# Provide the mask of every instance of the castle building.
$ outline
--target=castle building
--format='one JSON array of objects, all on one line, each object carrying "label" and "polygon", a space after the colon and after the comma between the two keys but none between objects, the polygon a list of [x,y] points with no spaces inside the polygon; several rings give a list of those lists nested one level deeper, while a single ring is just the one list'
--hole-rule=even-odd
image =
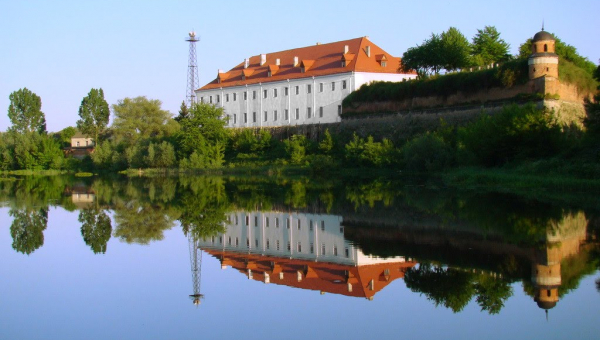
[{"label": "castle building", "polygon": [[227,72],[219,70],[215,79],[196,91],[197,98],[202,102],[222,107],[228,120],[228,127],[268,127],[339,122],[344,98],[364,84],[376,81],[387,81],[398,82],[416,78],[416,73],[404,73],[401,69],[401,59],[391,55],[365,37],[343,41],[316,45],[250,57]]}]

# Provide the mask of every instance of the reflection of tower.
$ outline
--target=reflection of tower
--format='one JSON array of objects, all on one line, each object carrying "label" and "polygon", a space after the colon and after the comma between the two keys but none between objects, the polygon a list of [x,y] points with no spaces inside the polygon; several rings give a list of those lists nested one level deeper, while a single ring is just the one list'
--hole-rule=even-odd
[{"label": "reflection of tower", "polygon": [[562,220],[553,223],[547,228],[544,247],[535,251],[535,260],[532,264],[532,275],[531,279],[535,289],[534,300],[541,309],[548,310],[554,308],[559,300],[559,289],[562,284],[561,262],[567,258],[577,255],[580,251],[581,244],[585,242],[586,237],[587,223],[584,213],[580,212],[578,213],[565,215]]},{"label": "reflection of tower", "polygon": [[195,305],[200,305],[200,300],[204,297],[200,293],[201,271],[201,251],[199,247],[197,237],[192,236],[192,232],[189,232],[188,236],[191,268],[193,285],[193,293],[190,297]]},{"label": "reflection of tower", "polygon": [[196,48],[196,42],[200,41],[196,36],[195,32],[189,32],[189,36],[186,40],[189,44],[189,52],[188,73],[187,80],[186,101],[188,106],[191,106],[196,100],[196,95],[194,91],[199,88],[199,82],[197,61]]}]

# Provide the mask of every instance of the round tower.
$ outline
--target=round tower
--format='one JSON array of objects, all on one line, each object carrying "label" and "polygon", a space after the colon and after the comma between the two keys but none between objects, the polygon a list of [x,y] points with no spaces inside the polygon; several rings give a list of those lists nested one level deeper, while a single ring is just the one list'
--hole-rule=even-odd
[{"label": "round tower", "polygon": [[555,39],[552,34],[545,31],[542,26],[542,31],[535,34],[532,40],[532,54],[528,57],[529,73],[529,79],[533,80],[545,76],[552,77],[558,79],[558,56],[555,52]]}]

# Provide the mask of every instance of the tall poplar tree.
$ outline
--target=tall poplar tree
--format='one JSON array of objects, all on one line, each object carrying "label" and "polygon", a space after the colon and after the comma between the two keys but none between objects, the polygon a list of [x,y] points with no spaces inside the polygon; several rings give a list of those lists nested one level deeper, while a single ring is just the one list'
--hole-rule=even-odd
[{"label": "tall poplar tree", "polygon": [[46,122],[44,113],[41,110],[41,98],[26,88],[23,88],[11,93],[9,96],[10,104],[8,110],[8,116],[12,124],[13,124],[12,129],[20,133],[31,133],[33,132],[46,133]]},{"label": "tall poplar tree", "polygon": [[84,97],[79,108],[79,114],[80,118],[77,122],[77,128],[83,133],[94,138],[94,142],[97,146],[99,143],[99,136],[104,130],[108,124],[110,112],[108,104],[104,98],[104,94],[102,89],[96,89],[92,88],[87,96]]}]

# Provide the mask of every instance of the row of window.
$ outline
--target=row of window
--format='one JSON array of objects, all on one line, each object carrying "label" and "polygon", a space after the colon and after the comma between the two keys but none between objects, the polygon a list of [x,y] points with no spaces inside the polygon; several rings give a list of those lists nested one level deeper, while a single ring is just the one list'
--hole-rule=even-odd
[{"label": "row of window", "polygon": [[[238,124],[238,119],[237,114],[229,115],[229,121],[234,125]],[[277,122],[280,118],[278,110],[274,110],[271,117],[273,122]],[[324,107],[320,106],[318,112],[314,117],[323,118],[324,114]],[[306,114],[306,118],[309,119],[313,118],[312,107],[307,107]],[[289,121],[289,110],[285,108],[282,119],[285,121]],[[296,108],[294,112],[294,119],[299,121],[300,117],[300,109]],[[263,115],[263,122],[269,121],[269,112],[264,110]],[[257,123],[257,112],[252,112],[252,123]],[[242,118],[244,124],[249,122],[247,113],[243,113]],[[338,115],[341,115],[342,110],[342,106],[338,104]]]},{"label": "row of window", "polygon": [[[312,229],[318,225],[318,221],[309,220],[308,226],[310,231],[314,231]],[[274,224],[275,228],[280,228],[280,218],[277,216],[274,220]],[[284,219],[287,230],[291,228],[291,219]],[[265,217],[265,227],[271,227],[271,221],[269,217]],[[259,217],[254,215],[254,227],[258,227],[259,223]],[[301,230],[302,224],[302,220],[298,218],[296,224],[298,230]],[[245,226],[250,226],[250,216],[245,216]],[[320,227],[323,232],[325,229],[325,221],[320,221]],[[239,220],[237,214],[235,217],[235,225],[239,225]],[[340,233],[343,233],[343,227],[340,227]],[[231,219],[229,217],[227,222],[232,223]]]},{"label": "row of window", "polygon": [[[230,93],[225,94],[225,102],[229,102],[231,97],[232,101],[237,101],[237,93],[233,92],[230,97]],[[278,89],[276,88],[271,90],[273,99],[278,97]],[[312,93],[312,84],[306,84],[306,90],[308,94]],[[269,90],[265,89],[262,94],[262,98],[267,99],[269,94]],[[283,87],[284,96],[289,96],[289,87]],[[257,91],[253,89],[252,94],[252,98],[253,100],[257,99]],[[324,92],[324,83],[319,83],[319,92]],[[343,79],[342,84],[342,88],[344,91],[347,87],[347,81]],[[295,88],[295,94],[298,95],[300,94],[300,87],[298,84]],[[335,91],[336,87],[336,82],[331,82],[331,91]],[[211,94],[208,98],[208,103],[213,104],[213,97]],[[243,100],[247,100],[248,92],[243,92]],[[216,103],[220,103],[220,95],[216,94]],[[200,97],[200,101],[204,104],[204,97]]]},{"label": "row of window", "polygon": [[[239,247],[239,238],[235,237],[234,243],[231,236],[229,236],[227,243],[230,247],[235,243],[235,247]],[[321,246],[321,255],[327,255],[327,248],[325,242]],[[310,241],[309,248],[309,253],[313,255],[315,250],[314,243]],[[335,244],[332,248],[332,256],[338,256],[338,248]],[[296,252],[302,253],[302,242],[297,242]],[[280,251],[280,240],[275,240],[275,250]],[[267,250],[271,250],[271,243],[268,238],[265,245]],[[344,248],[345,252],[345,257],[349,258],[350,253],[348,247]],[[246,237],[246,247],[250,250],[250,239]],[[291,243],[289,240],[287,243],[287,251],[291,253]],[[259,240],[255,238],[255,248],[258,248],[259,244]],[[223,240],[222,235],[219,239],[219,244],[223,244]],[[213,235],[211,242],[215,245],[215,238]]]}]

